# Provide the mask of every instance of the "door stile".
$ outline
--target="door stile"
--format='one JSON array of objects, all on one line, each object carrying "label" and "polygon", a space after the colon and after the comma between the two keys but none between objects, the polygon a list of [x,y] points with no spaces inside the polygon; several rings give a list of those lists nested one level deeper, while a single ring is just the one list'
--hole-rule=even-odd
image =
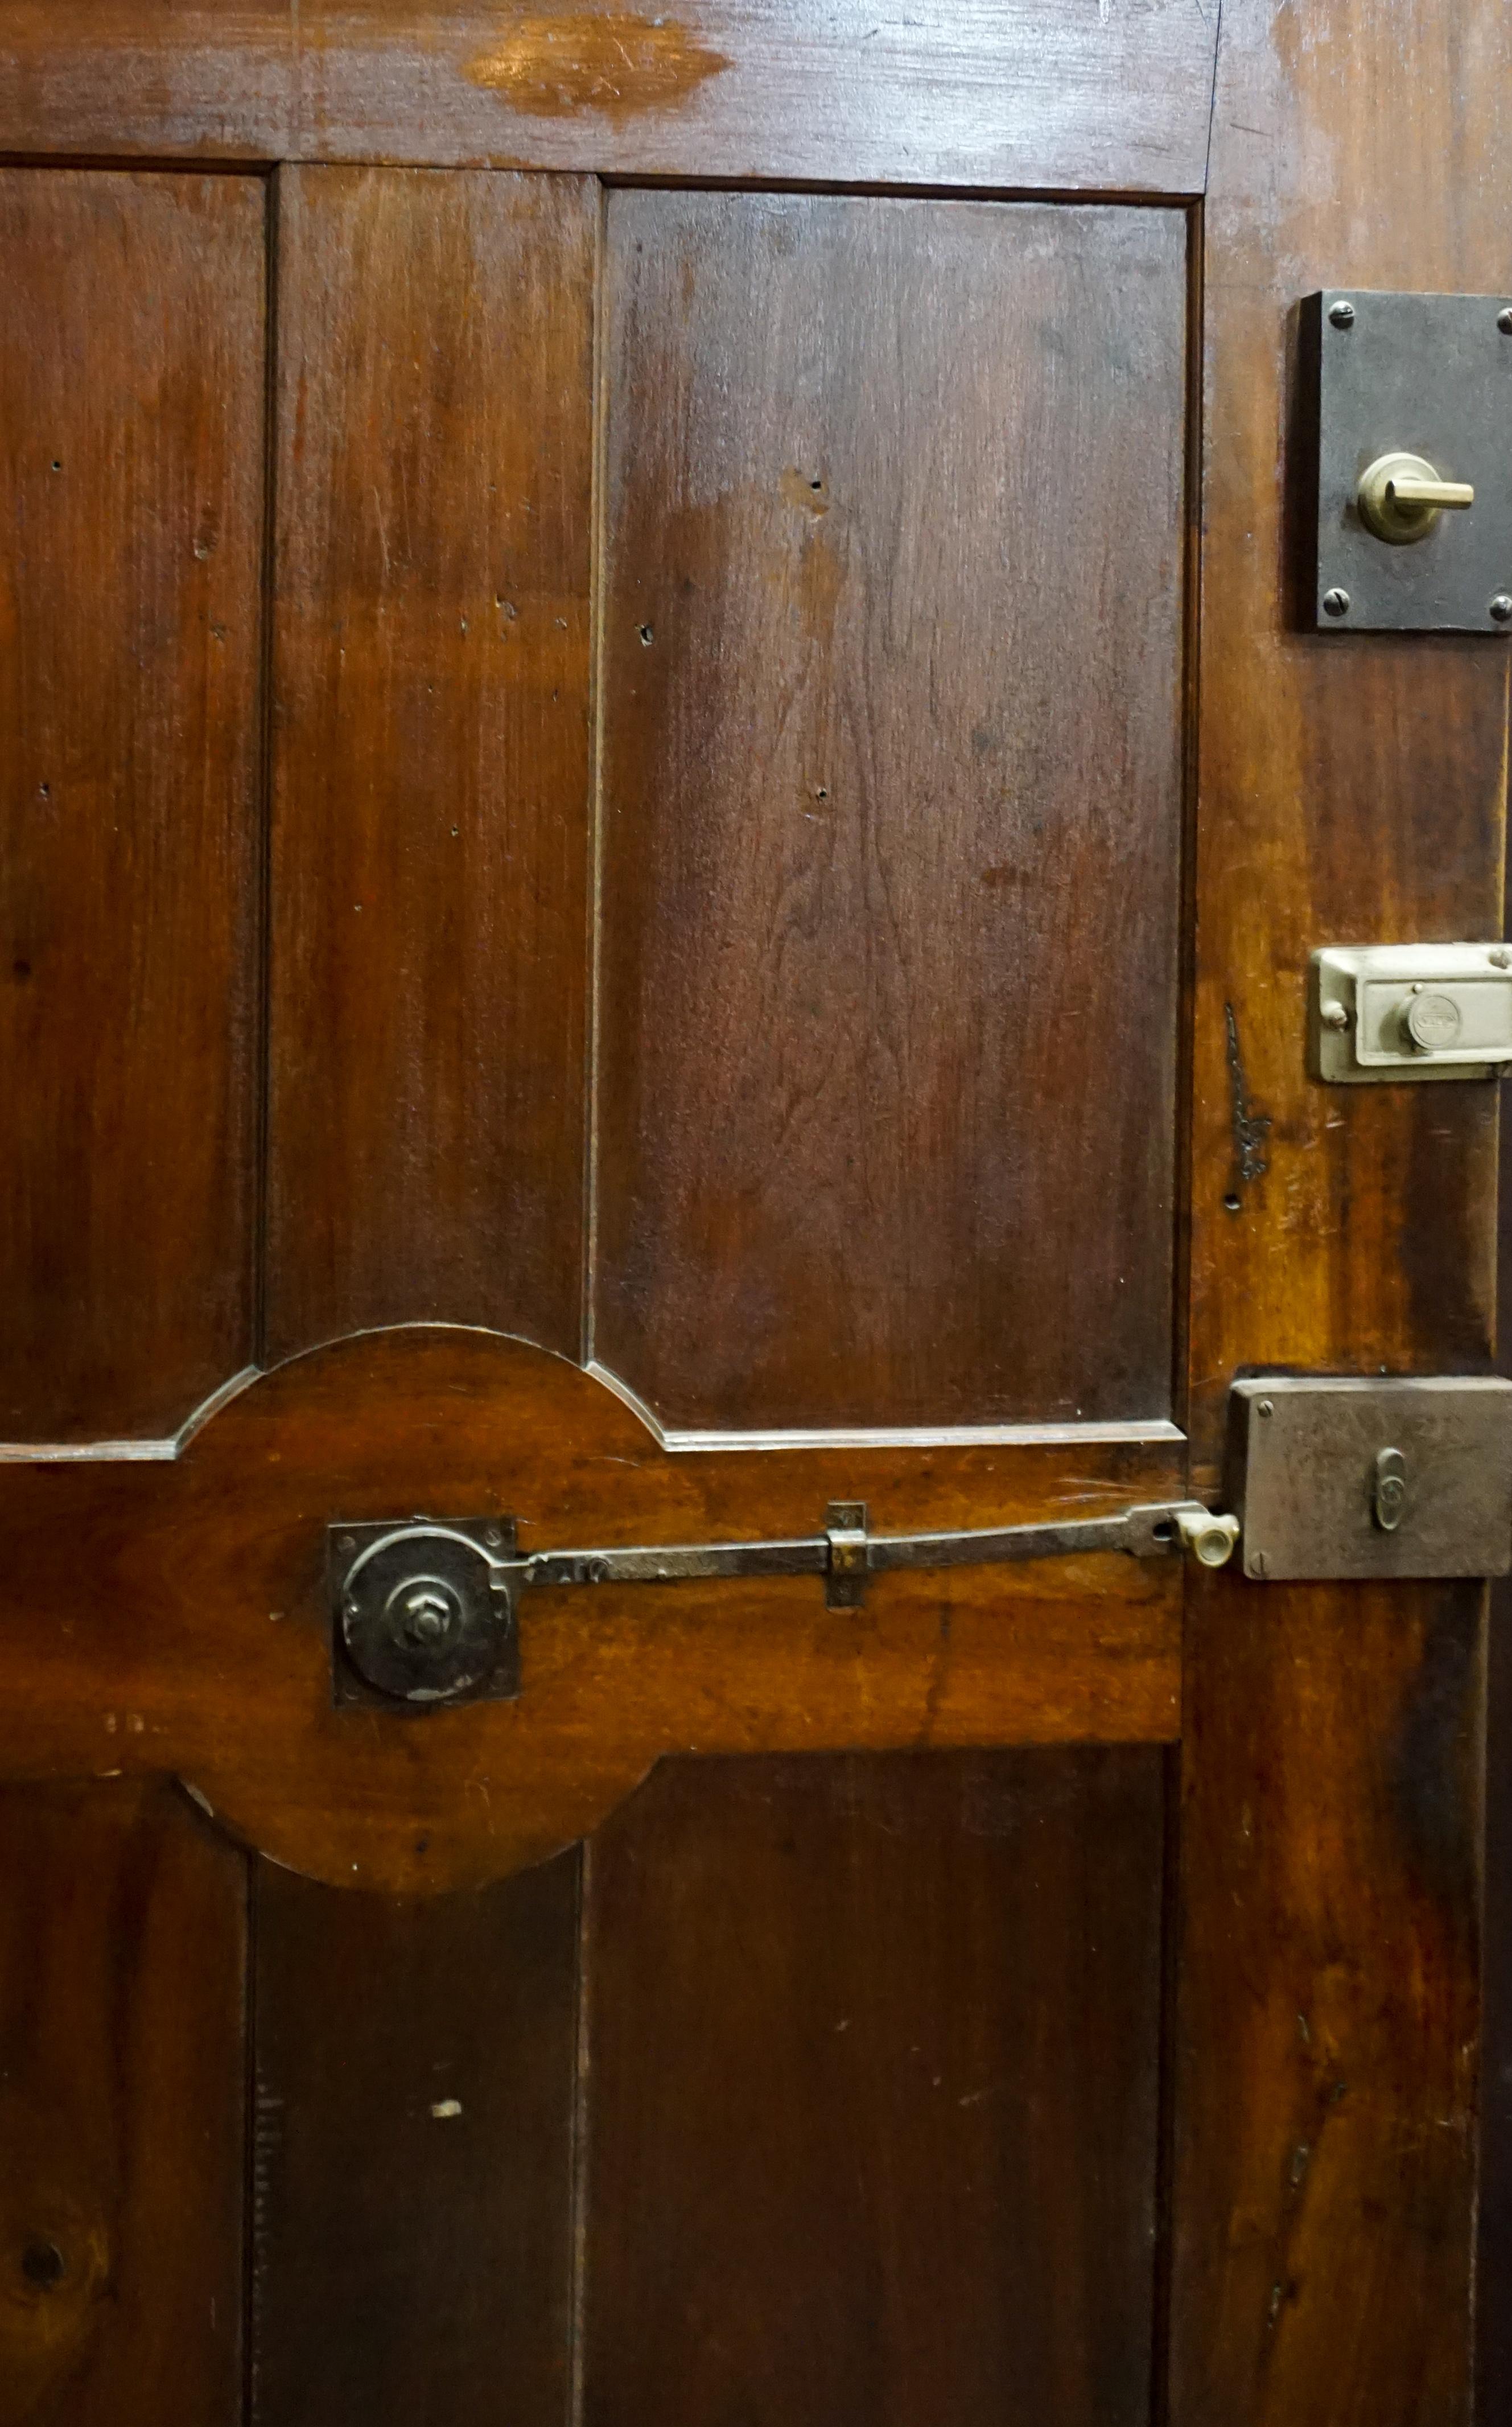
[{"label": "door stile", "polygon": [[[1493,938],[1502,932],[1505,741],[1505,660],[1475,640],[1316,635],[1292,627],[1289,493],[1300,469],[1291,449],[1297,300],[1315,286],[1493,290],[1505,269],[1507,32],[1500,10],[1340,5],[1309,29],[1252,0],[1224,9],[1205,228],[1205,442],[1197,845],[1191,1370],[1195,1487],[1220,1482],[1222,1396],[1236,1368],[1485,1373],[1492,1360],[1495,1088],[1328,1090],[1305,1077],[1302,988],[1309,951],[1329,941]],[[1336,2427],[1354,2420],[1436,2427],[1467,2416],[1476,2082],[1485,1588],[1473,1585],[1257,1586],[1238,1576],[1190,1581],[1184,1659],[1181,1951],[1176,2044],[1170,2417],[1180,2427]]]}]

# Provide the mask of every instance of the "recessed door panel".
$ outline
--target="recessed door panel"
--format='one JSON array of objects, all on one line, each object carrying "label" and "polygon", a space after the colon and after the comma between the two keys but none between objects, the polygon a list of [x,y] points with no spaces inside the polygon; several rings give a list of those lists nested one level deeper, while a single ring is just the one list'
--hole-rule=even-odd
[{"label": "recessed door panel", "polygon": [[268,1349],[275,1359],[353,1328],[430,1317],[516,1330],[571,1354],[577,1346],[581,1295],[583,1030],[587,989],[589,538],[595,194],[584,180],[308,169],[280,176],[278,448],[268,1108]]},{"label": "recessed door panel", "polygon": [[5,1185],[0,1192],[0,1439],[47,1442],[170,1431],[253,1354],[260,843],[258,800],[265,405],[266,191],[257,178],[8,170],[0,174],[0,464],[7,540],[0,553],[0,914],[5,921],[0,1062],[8,1072]]},{"label": "recessed door panel", "polygon": [[1164,1763],[1152,1748],[1084,1747],[993,1753],[668,1764],[593,1841],[590,1854],[585,1995],[590,2097],[583,2356],[586,2427],[702,2427],[708,2419],[775,2419],[814,2427],[1146,2427],[1152,2339]]},{"label": "recessed door panel", "polygon": [[595,1353],[673,1425],[772,1426],[1162,1418],[1170,1403],[1185,226],[1178,212],[807,197],[623,193],[610,197],[606,267],[607,423]]}]

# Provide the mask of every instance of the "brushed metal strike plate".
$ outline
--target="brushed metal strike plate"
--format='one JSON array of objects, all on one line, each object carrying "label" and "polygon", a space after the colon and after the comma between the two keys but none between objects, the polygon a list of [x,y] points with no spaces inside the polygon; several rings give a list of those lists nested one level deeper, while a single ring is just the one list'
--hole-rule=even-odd
[{"label": "brushed metal strike plate", "polygon": [[1230,1397],[1228,1500],[1240,1520],[1243,1572],[1255,1580],[1491,1577],[1512,1570],[1512,1382],[1499,1377],[1321,1377],[1276,1375],[1237,1380]]},{"label": "brushed metal strike plate", "polygon": [[1416,294],[1330,288],[1307,299],[1303,315],[1303,356],[1317,418],[1316,562],[1312,618],[1319,631],[1401,630],[1505,633],[1512,629],[1512,298],[1503,295]]}]

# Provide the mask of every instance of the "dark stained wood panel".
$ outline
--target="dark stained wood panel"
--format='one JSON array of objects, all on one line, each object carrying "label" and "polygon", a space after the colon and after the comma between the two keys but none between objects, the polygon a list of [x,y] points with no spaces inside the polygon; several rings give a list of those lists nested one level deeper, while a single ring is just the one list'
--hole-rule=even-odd
[{"label": "dark stained wood panel", "polygon": [[609,216],[601,1017],[595,1353],[673,1424],[707,1426],[1160,1418],[1170,1406],[1185,224],[1175,211],[666,193],[613,194]]},{"label": "dark stained wood panel", "polygon": [[153,1781],[0,1790],[0,2426],[11,2427],[241,2427],[241,2316],[246,1858],[207,1827],[177,1789]]},{"label": "dark stained wood panel", "polygon": [[257,1866],[252,2343],[249,2427],[409,2427],[421,2419],[449,2427],[557,2427],[567,2419],[578,1949],[578,1858],[575,1853],[493,1889],[409,1902],[315,1884],[267,1863]]},{"label": "dark stained wood panel", "polygon": [[313,169],[279,177],[279,448],[269,1148],[268,1346],[275,1356],[361,1327],[428,1318],[493,1325],[572,1352],[579,1342],[587,904],[589,558],[596,192],[585,180]]},{"label": "dark stained wood panel", "polygon": [[592,2114],[586,2230],[584,2427],[705,2427],[711,2419],[782,2420],[811,2427],[1143,2427],[1149,2415],[1161,1944],[1163,1757],[1145,1749],[667,1765],[592,1845],[588,1961]]},{"label": "dark stained wood panel", "polygon": [[1194,0],[929,0],[886,18],[856,0],[689,0],[675,15],[608,0],[550,0],[505,13],[483,0],[439,8],[432,0],[219,0],[214,9],[136,0],[5,0],[0,8],[0,144],[8,148],[493,165],[626,173],[1197,192],[1204,177],[1216,15]]},{"label": "dark stained wood panel", "polygon": [[0,1439],[41,1440],[169,1432],[251,1356],[254,1201],[260,613],[264,472],[265,189],[253,178],[0,171],[0,476],[8,537],[0,570],[0,1062],[10,1075],[0,1224]]},{"label": "dark stained wood panel", "polygon": [[[1199,1489],[1215,1483],[1224,1393],[1236,1365],[1366,1371],[1486,1370],[1492,1353],[1497,1091],[1489,1086],[1323,1088],[1308,1082],[1302,1047],[1307,955],[1324,941],[1494,937],[1502,932],[1507,656],[1471,638],[1325,637],[1291,627],[1287,502],[1307,489],[1294,430],[1297,300],[1319,285],[1500,291],[1512,220],[1503,165],[1512,126],[1512,24],[1496,0],[1338,0],[1306,15],[1226,0],[1204,260],[1205,427],[1193,1185],[1192,1422]],[[1235,1576],[1203,1584],[1187,1641],[1181,2021],[1179,2041],[1171,2427],[1459,2427],[1469,2411],[1475,2158],[1483,1596],[1473,1588],[1250,1587]]]}]

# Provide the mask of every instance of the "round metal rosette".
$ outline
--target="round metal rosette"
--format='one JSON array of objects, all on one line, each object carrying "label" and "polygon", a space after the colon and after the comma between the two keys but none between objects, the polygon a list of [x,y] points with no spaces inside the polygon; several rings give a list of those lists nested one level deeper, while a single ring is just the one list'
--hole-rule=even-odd
[{"label": "round metal rosette", "polygon": [[1460,1008],[1451,995],[1423,988],[1415,992],[1403,1015],[1410,1043],[1421,1051],[1450,1049],[1457,1043],[1463,1023]]},{"label": "round metal rosette", "polygon": [[457,1700],[489,1691],[505,1650],[513,1642],[513,1609],[510,1587],[481,1544],[458,1528],[420,1521],[363,1543],[342,1579],[339,1623],[346,1655],[363,1681],[386,1696],[419,1704]]}]

